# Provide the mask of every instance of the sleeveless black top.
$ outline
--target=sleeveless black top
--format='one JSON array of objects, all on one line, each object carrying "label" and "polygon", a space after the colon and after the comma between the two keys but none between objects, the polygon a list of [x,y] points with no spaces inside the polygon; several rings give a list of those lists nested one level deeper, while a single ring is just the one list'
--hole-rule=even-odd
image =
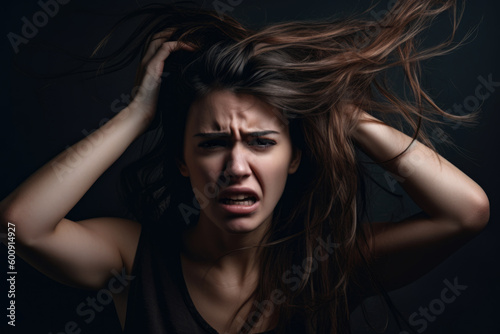
[{"label": "sleeveless black top", "polygon": [[[189,294],[183,277],[179,250],[175,251],[176,247],[158,247],[147,231],[143,227],[140,237],[133,265],[132,276],[128,298],[124,334],[218,334],[218,332],[207,323],[197,311]],[[268,331],[264,334],[272,334],[276,331]]]},{"label": "sleeveless black top", "polygon": [[[180,255],[180,239],[173,240],[172,236],[176,233],[161,234],[148,232],[143,226],[141,233],[134,261],[128,298],[124,334],[219,334],[216,330],[209,325],[197,311],[190,296],[183,276]],[[297,315],[287,327],[286,333],[293,334],[298,333],[303,334],[308,332],[301,317]],[[356,298],[355,294],[349,294],[349,304],[351,311],[364,298]],[[275,334],[274,329],[260,334]]]}]

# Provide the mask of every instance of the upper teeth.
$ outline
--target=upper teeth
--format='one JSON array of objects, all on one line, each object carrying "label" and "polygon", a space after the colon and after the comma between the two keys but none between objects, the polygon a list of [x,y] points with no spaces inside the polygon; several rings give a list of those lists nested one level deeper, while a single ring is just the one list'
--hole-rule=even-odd
[{"label": "upper teeth", "polygon": [[228,196],[227,198],[231,200],[243,200],[247,198],[249,198],[249,196],[247,195],[242,194],[240,195],[236,195]]}]

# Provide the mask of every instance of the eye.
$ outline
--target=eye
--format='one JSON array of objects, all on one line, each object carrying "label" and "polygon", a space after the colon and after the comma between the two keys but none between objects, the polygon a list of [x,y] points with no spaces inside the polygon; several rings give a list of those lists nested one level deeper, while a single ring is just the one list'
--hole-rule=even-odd
[{"label": "eye", "polygon": [[258,137],[249,141],[248,145],[253,146],[259,148],[267,148],[276,145],[276,143],[274,140],[263,138],[258,138]]},{"label": "eye", "polygon": [[226,140],[220,139],[214,139],[210,140],[207,140],[202,142],[198,144],[198,147],[208,149],[213,149],[221,147],[226,147],[228,144]]}]

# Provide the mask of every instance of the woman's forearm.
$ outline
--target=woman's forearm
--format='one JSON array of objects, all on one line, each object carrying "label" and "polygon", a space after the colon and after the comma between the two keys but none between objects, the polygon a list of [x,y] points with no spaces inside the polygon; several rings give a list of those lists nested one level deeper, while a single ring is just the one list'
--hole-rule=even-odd
[{"label": "woman's forearm", "polygon": [[405,190],[421,209],[430,215],[431,219],[442,220],[462,228],[476,230],[482,228],[489,218],[489,203],[486,195],[480,186],[448,161],[429,148],[416,140],[412,145],[412,138],[372,117],[366,113],[362,113],[362,116],[353,134],[355,140],[364,152],[377,162],[384,162],[393,158],[403,151],[411,144],[409,149],[399,157],[382,165],[387,170],[395,176]]},{"label": "woman's forearm", "polygon": [[83,196],[92,185],[118,158],[126,149],[147,127],[147,121],[138,112],[134,112],[129,108],[125,108],[99,129],[62,152],[39,169],[19,186],[0,203],[1,230],[7,230],[7,222],[14,222],[16,226],[16,237],[19,242],[27,243],[54,230],[57,224],[75,205]]}]

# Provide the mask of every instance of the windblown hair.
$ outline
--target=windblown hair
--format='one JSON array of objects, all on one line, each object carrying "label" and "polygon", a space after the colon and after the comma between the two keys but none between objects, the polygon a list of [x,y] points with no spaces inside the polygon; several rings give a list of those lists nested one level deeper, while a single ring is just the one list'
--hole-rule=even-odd
[{"label": "windblown hair", "polygon": [[[219,16],[216,12],[177,5],[150,5],[132,13],[117,24],[139,19],[140,23],[123,46],[108,56],[94,59],[105,64],[104,69],[115,70],[136,58],[158,32],[173,28],[172,40],[179,40],[195,47],[196,51],[176,51],[165,61],[165,74],[160,92],[159,111],[150,128],[160,133],[158,142],[150,151],[124,171],[123,178],[127,193],[127,205],[140,222],[175,234],[190,226],[178,209],[184,204],[192,205],[194,195],[188,180],[180,176],[175,159],[182,159],[184,131],[187,114],[192,103],[215,90],[222,89],[255,96],[281,111],[276,116],[290,129],[293,144],[302,150],[301,166],[296,174],[290,176],[284,193],[274,213],[273,224],[262,246],[261,277],[252,298],[257,301],[270,300],[271,293],[279,291],[284,302],[274,305],[274,311],[279,317],[277,329],[285,333],[289,325],[300,319],[306,333],[348,333],[349,308],[348,293],[359,266],[369,268],[370,254],[360,208],[360,167],[351,133],[362,109],[380,115],[392,115],[410,126],[413,138],[433,147],[421,128],[423,120],[432,121],[445,118],[464,119],[446,113],[421,89],[419,64],[422,60],[447,53],[456,46],[453,42],[459,18],[454,0],[408,0],[397,2],[382,20],[364,19],[364,16],[340,19],[280,23],[254,30],[246,28],[229,16]],[[420,49],[421,36],[436,17],[445,11],[452,14],[452,30],[449,39],[435,47]],[[396,93],[390,86],[394,69],[403,73],[406,89]],[[259,320],[254,306],[240,331],[247,334]],[[318,247],[318,240],[329,240],[339,246],[332,253],[323,247]],[[303,274],[291,277],[287,274],[294,265],[303,265]]]}]

